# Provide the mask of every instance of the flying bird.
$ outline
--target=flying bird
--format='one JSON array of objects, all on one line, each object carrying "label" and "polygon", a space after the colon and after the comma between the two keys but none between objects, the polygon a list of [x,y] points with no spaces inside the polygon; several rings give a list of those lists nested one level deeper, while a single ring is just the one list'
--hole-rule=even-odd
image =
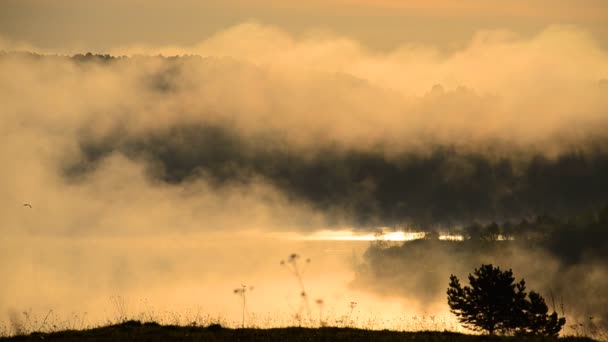
[{"label": "flying bird", "polygon": [[24,203],[23,206],[25,207],[29,207],[31,210],[32,206],[28,203]]}]

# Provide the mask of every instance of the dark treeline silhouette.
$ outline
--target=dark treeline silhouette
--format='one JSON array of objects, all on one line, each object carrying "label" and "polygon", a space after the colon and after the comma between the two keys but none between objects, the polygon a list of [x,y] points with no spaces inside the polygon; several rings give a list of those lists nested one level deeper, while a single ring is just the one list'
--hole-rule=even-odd
[{"label": "dark treeline silhouette", "polygon": [[[500,224],[493,222],[486,224],[475,223],[448,230],[452,234],[456,234],[475,245],[492,246],[500,240],[517,240],[516,244],[541,247],[550,252],[564,262],[570,263],[579,262],[585,257],[594,256],[608,259],[608,205],[596,211],[587,211],[578,215],[564,218],[554,217],[547,215],[538,216],[531,220],[523,219],[518,222],[507,221]],[[433,230],[426,233],[433,234]]]},{"label": "dark treeline silhouette", "polygon": [[[246,139],[226,126],[214,125],[182,125],[136,136],[123,134],[117,129],[104,138],[92,139],[84,134],[81,141],[82,158],[66,167],[66,178],[79,178],[94,168],[103,158],[113,153],[120,153],[147,164],[150,177],[172,184],[182,183],[203,177],[218,186],[263,179],[272,184],[292,199],[307,202],[327,214],[338,213],[341,218],[347,217],[348,224],[361,227],[396,225],[407,223],[425,227],[441,224],[447,226],[476,221],[485,222],[498,218],[499,222],[515,218],[529,218],[535,213],[545,213],[559,217],[589,209],[596,209],[608,201],[608,154],[599,147],[590,146],[583,150],[573,150],[551,159],[538,155],[526,156],[522,154],[498,158],[479,152],[464,152],[448,146],[435,146],[430,153],[405,153],[386,159],[382,148],[370,151],[347,150],[333,146],[319,146],[316,150],[304,152],[292,148],[269,132],[268,136]],[[502,226],[503,234],[518,235],[518,229],[532,232],[538,225],[528,227],[523,223],[512,228]],[[454,176],[456,164],[466,166],[466,173]]]},{"label": "dark treeline silhouette", "polygon": [[90,53],[92,52],[73,54],[75,55],[45,54],[41,54],[33,52],[21,51],[0,51],[0,58],[14,57],[19,58],[42,59],[60,59],[71,60],[75,62],[114,62],[132,59],[132,60],[143,59],[163,59],[167,60],[186,59],[202,59],[202,57],[197,55],[166,56],[158,55],[153,56],[140,54],[141,55],[128,56],[124,55],[118,56],[108,54]]}]

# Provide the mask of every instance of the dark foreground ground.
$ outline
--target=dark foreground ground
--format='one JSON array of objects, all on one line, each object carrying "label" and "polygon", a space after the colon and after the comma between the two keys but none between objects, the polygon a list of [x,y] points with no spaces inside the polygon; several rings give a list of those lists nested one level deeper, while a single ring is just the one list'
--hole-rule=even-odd
[{"label": "dark foreground ground", "polygon": [[121,324],[80,331],[65,331],[50,333],[35,333],[25,336],[18,336],[7,338],[0,338],[0,341],[159,341],[346,341],[350,342],[361,341],[503,341],[594,341],[587,338],[574,337],[566,338],[498,337],[478,336],[447,332],[410,332],[376,331],[346,328],[295,328],[255,329],[234,329],[224,328],[218,325],[212,325],[208,327],[192,327],[162,326],[155,323],[142,323],[135,321],[130,321]]}]

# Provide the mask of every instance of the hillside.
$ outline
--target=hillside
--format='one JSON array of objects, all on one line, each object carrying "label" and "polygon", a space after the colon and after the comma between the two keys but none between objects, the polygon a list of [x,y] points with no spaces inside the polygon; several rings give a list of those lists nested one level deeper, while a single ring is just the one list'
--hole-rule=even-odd
[{"label": "hillside", "polygon": [[385,330],[381,331],[344,328],[300,328],[296,327],[265,329],[236,329],[224,328],[218,325],[203,327],[162,326],[156,323],[142,323],[138,321],[129,321],[124,323],[86,330],[78,331],[62,331],[50,333],[35,333],[25,336],[19,336],[8,338],[0,338],[0,341],[39,341],[44,340],[63,341],[224,341],[353,341],[461,341],[465,342],[494,341],[594,341],[588,338],[571,337],[565,338],[513,337],[494,337],[462,334],[450,332],[435,332],[431,331],[419,332],[399,332]]}]

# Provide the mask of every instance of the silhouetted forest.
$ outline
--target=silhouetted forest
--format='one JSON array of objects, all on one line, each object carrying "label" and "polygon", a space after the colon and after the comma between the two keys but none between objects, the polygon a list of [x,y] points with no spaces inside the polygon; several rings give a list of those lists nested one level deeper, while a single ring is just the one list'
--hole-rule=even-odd
[{"label": "silhouetted forest", "polygon": [[[498,158],[475,152],[461,152],[450,146],[435,146],[429,154],[408,153],[386,159],[381,148],[376,151],[345,150],[331,146],[320,146],[317,151],[305,152],[293,150],[278,138],[269,133],[267,138],[244,139],[227,127],[191,125],[170,127],[165,130],[139,136],[123,136],[119,130],[101,139],[91,139],[83,136],[81,143],[82,158],[71,165],[66,165],[66,177],[76,178],[95,168],[96,164],[109,154],[119,152],[133,159],[145,161],[149,168],[150,177],[169,183],[184,183],[204,176],[218,186],[243,183],[260,178],[268,181],[294,200],[304,201],[329,214],[335,213],[336,219],[347,216],[350,224],[363,227],[412,223],[425,227],[435,224],[453,225],[479,220],[525,218],[540,213],[561,217],[584,210],[597,209],[608,200],[608,155],[598,146],[580,150],[574,149],[553,159],[540,155],[526,156],[524,152]],[[512,228],[502,227],[509,234],[518,234],[517,229],[537,228],[523,224]]]},{"label": "silhouetted forest", "polygon": [[[396,149],[381,141],[368,148],[357,148],[321,141],[305,149],[290,144],[288,137],[291,133],[269,125],[259,124],[245,133],[239,125],[239,117],[247,113],[236,112],[217,120],[173,120],[155,129],[128,129],[126,125],[134,115],[125,108],[121,118],[102,134],[91,134],[95,127],[83,126],[78,137],[79,155],[65,160],[61,170],[66,180],[77,182],[95,169],[108,156],[118,154],[144,164],[151,179],[171,184],[183,184],[203,178],[218,187],[243,184],[262,180],[276,188],[291,201],[308,205],[323,213],[331,223],[367,228],[379,226],[414,225],[426,228],[438,224],[445,226],[464,225],[474,221],[487,222],[494,220],[504,222],[546,215],[561,219],[583,211],[598,209],[608,201],[608,134],[590,135],[576,144],[552,154],[498,142],[489,142],[482,146],[473,146],[426,141],[422,149]],[[268,77],[260,70],[231,60],[193,56],[170,57],[154,56],[118,57],[88,53],[69,56],[45,56],[28,53],[0,53],[0,58],[13,58],[33,60],[62,59],[78,65],[101,65],[108,68],[125,64],[136,64],[144,60],[159,60],[158,66],[140,71],[136,80],[159,99],[181,93],[195,85],[187,82],[205,83],[204,79],[183,81],[189,67],[199,66],[215,79],[226,70],[242,70],[238,74],[251,74],[253,82],[262,82]],[[506,234],[518,234],[518,228],[531,234],[540,226],[522,224],[513,227],[501,226]],[[351,89],[354,79],[343,74],[332,77],[337,88]],[[198,111],[194,115],[205,117],[211,109],[180,108],[184,117],[189,117],[189,111]],[[160,103],[149,103],[151,109]]]}]

